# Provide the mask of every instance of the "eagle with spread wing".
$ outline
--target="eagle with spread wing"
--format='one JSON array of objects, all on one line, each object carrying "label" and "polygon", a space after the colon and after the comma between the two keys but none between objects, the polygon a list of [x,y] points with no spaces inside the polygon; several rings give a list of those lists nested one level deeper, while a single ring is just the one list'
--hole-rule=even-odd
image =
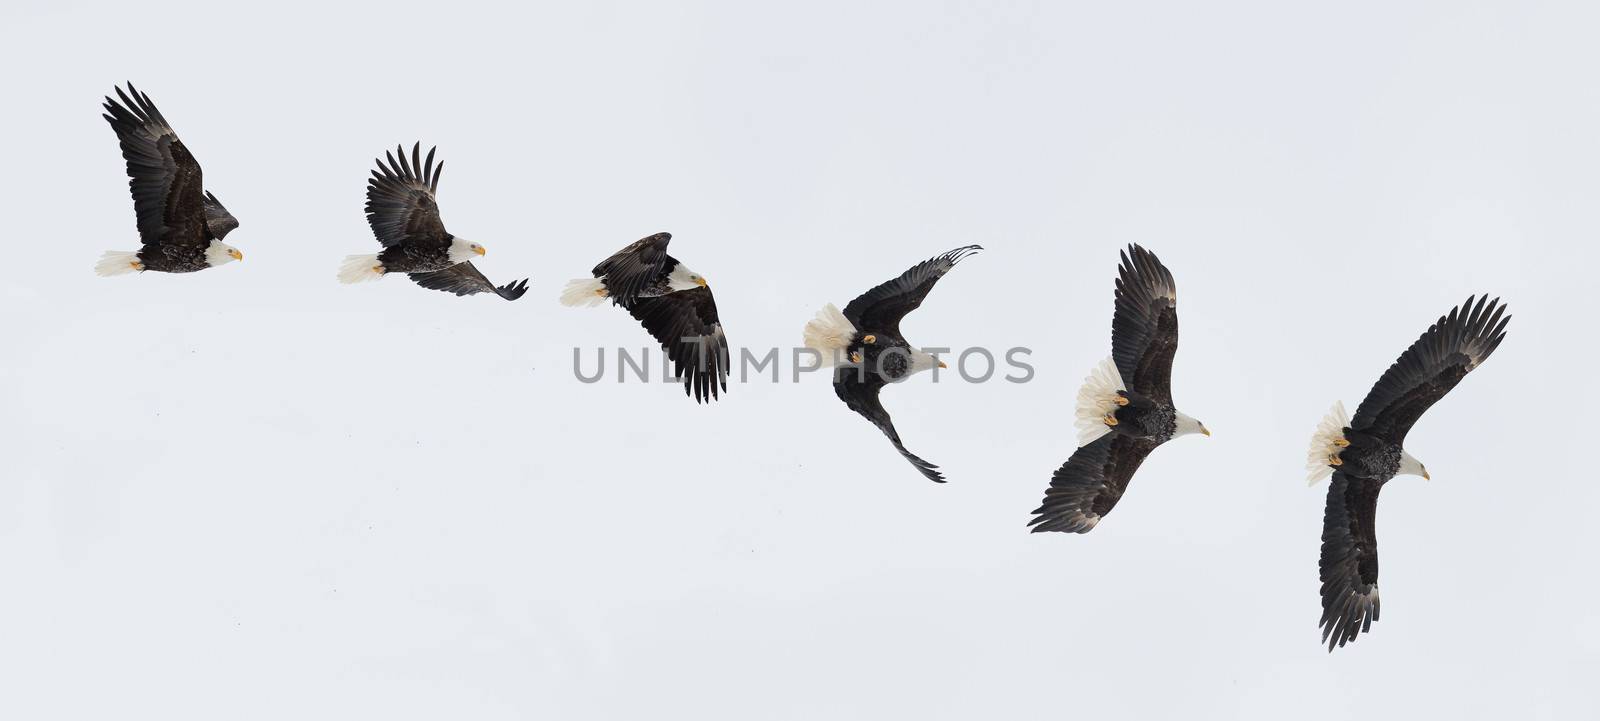
[{"label": "eagle with spread wing", "polygon": [[830,302],[803,328],[804,345],[819,354],[823,367],[835,367],[833,388],[840,400],[883,432],[897,451],[923,476],[935,482],[946,482],[936,465],[912,453],[905,446],[879,396],[884,387],[922,371],[946,367],[936,356],[911,345],[901,333],[900,322],[908,313],[918,308],[936,283],[961,260],[983,249],[975,244],[950,251],[913,266],[899,276],[872,288],[849,303],[842,312]]},{"label": "eagle with spread wing", "polygon": [[1403,447],[1406,435],[1419,418],[1499,347],[1510,319],[1500,301],[1471,297],[1437,321],[1411,345],[1381,377],[1357,409],[1353,419],[1346,414],[1343,404],[1338,402],[1316,428],[1308,454],[1308,480],[1314,484],[1331,476],[1324,516],[1320,563],[1323,639],[1330,652],[1370,630],[1380,611],[1375,523],[1377,498],[1383,486],[1398,475],[1416,475],[1428,479],[1427,468]]},{"label": "eagle with spread wing", "polygon": [[1178,341],[1175,281],[1171,273],[1154,254],[1134,243],[1121,255],[1112,326],[1112,355],[1093,370],[1078,393],[1075,412],[1079,447],[1054,474],[1041,504],[1030,523],[1034,532],[1088,533],[1118,503],[1137,469],[1155,448],[1176,437],[1197,433],[1210,436],[1209,430],[1197,420],[1177,410],[1172,397],[1171,372]]}]

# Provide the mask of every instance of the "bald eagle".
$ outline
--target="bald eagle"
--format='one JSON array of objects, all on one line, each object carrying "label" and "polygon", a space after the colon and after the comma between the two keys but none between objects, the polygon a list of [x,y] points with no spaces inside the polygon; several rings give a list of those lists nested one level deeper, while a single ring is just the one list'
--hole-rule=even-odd
[{"label": "bald eagle", "polygon": [[1154,254],[1134,243],[1121,255],[1112,328],[1112,355],[1091,372],[1077,396],[1076,413],[1079,447],[1053,476],[1042,503],[1030,523],[1033,531],[1088,533],[1119,502],[1136,470],[1154,449],[1172,438],[1195,433],[1211,435],[1202,423],[1175,409],[1171,391],[1171,371],[1178,340],[1175,282],[1171,273]]},{"label": "bald eagle", "polygon": [[560,299],[568,307],[597,306],[608,301],[629,311],[656,339],[674,365],[676,376],[682,380],[686,393],[702,403],[718,399],[719,390],[726,393],[726,381],[730,360],[728,344],[706,279],[666,253],[672,234],[663,232],[637,240],[592,268],[593,277],[569,281]]},{"label": "bald eagle", "polygon": [[830,302],[803,328],[804,345],[820,354],[823,367],[835,367],[833,387],[840,400],[883,432],[898,452],[927,479],[941,483],[946,481],[935,465],[907,450],[879,398],[880,391],[889,383],[901,381],[918,372],[947,366],[933,355],[910,345],[900,332],[899,322],[911,311],[917,309],[936,283],[962,259],[983,249],[977,244],[958,248],[915,265],[896,278],[875,287],[851,301],[842,312]]},{"label": "bald eagle", "polygon": [[423,160],[417,142],[408,163],[402,146],[387,155],[387,164],[381,159],[376,160],[377,168],[368,180],[366,214],[373,233],[384,249],[381,253],[347,256],[338,275],[342,283],[355,283],[379,279],[388,273],[403,272],[421,287],[449,292],[462,296],[488,292],[514,301],[526,293],[527,279],[496,287],[469,261],[486,253],[484,246],[450,234],[443,225],[436,200],[437,187],[443,163],[434,164],[435,146]]},{"label": "bald eagle", "polygon": [[1485,297],[1471,297],[1430,326],[1379,379],[1350,419],[1338,402],[1317,427],[1308,455],[1309,481],[1313,484],[1331,476],[1323,523],[1320,565],[1323,639],[1330,652],[1367,631],[1379,615],[1378,570],[1375,529],[1376,502],[1383,485],[1400,474],[1430,478],[1424,466],[1403,447],[1406,436],[1419,417],[1493,353],[1503,339],[1511,316],[1503,314],[1506,306]]},{"label": "bald eagle", "polygon": [[120,87],[115,90],[120,102],[107,96],[104,101],[105,117],[118,137],[127,168],[142,247],[139,251],[106,251],[94,268],[101,277],[144,271],[184,273],[197,271],[243,259],[240,251],[221,240],[240,224],[212,194],[204,189],[200,165],[147,95],[138,91],[129,82],[126,94]]}]

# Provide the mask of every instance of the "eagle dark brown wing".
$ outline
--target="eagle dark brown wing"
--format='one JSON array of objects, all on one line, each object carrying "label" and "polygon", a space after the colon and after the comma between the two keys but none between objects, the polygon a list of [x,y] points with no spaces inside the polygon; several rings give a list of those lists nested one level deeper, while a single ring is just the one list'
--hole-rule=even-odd
[{"label": "eagle dark brown wing", "polygon": [[240,223],[220,202],[212,192],[206,190],[204,202],[204,209],[207,227],[210,233],[217,239],[224,239],[229,232],[239,227]]},{"label": "eagle dark brown wing", "polygon": [[424,161],[420,156],[420,143],[416,143],[408,163],[402,147],[397,146],[395,153],[386,153],[388,164],[381,159],[376,160],[377,166],[368,182],[365,211],[372,231],[383,246],[408,245],[430,248],[448,248],[452,238],[443,225],[436,200],[436,190],[443,163],[435,165],[433,161],[436,148],[431,148]]},{"label": "eagle dark brown wing", "polygon": [[665,252],[672,237],[670,233],[662,232],[638,240],[595,266],[592,272],[595,278],[604,277],[608,295],[616,305],[628,306],[638,299],[641,292],[659,280],[667,270],[667,266],[676,262]]},{"label": "eagle dark brown wing", "polygon": [[1471,298],[1442,317],[1415,341],[1382,376],[1359,406],[1351,422],[1351,427],[1401,445],[1409,431],[1422,414],[1457,385],[1468,373],[1484,361],[1503,340],[1510,315],[1502,317],[1505,308],[1497,299],[1490,301],[1485,297]]},{"label": "eagle dark brown wing", "polygon": [[897,336],[901,335],[898,324],[905,315],[919,307],[934,285],[962,259],[981,250],[981,246],[973,245],[955,249],[913,266],[898,277],[875,287],[850,302],[843,311],[844,316],[860,331],[886,331]]},{"label": "eagle dark brown wing", "polygon": [[435,272],[410,273],[409,277],[421,287],[449,292],[462,296],[483,293],[494,293],[509,301],[514,301],[522,297],[526,292],[528,280],[526,279],[497,287],[472,264],[470,260]]},{"label": "eagle dark brown wing", "polygon": [[165,244],[205,246],[208,242],[201,167],[150,99],[129,83],[127,91],[115,89],[120,102],[109,97],[104,98],[105,117],[118,137],[130,180],[129,185],[135,204],[138,230],[144,245]]},{"label": "eagle dark brown wing", "polygon": [[837,368],[835,376],[834,388],[838,397],[852,410],[864,417],[886,435],[897,451],[926,478],[942,484],[946,480],[935,465],[910,452],[904,445],[893,424],[891,418],[880,402],[879,393],[887,383],[882,377],[874,373],[861,373],[858,366]]},{"label": "eagle dark brown wing", "polygon": [[1029,521],[1033,532],[1052,532],[1087,533],[1095,527],[1099,520],[1111,511],[1123,495],[1132,477],[1158,443],[1112,433],[1077,449],[1054,474],[1040,507],[1033,512],[1037,517]]},{"label": "eagle dark brown wing", "polygon": [[662,296],[639,298],[626,308],[656,339],[673,362],[676,374],[684,383],[685,391],[699,402],[716,400],[720,391],[725,392],[730,360],[729,348],[709,286],[674,292]]},{"label": "eagle dark brown wing", "polygon": [[1128,389],[1160,401],[1171,402],[1171,370],[1178,340],[1175,284],[1172,275],[1154,254],[1134,243],[1121,256],[1113,322],[1112,356],[1123,381]]},{"label": "eagle dark brown wing", "polygon": [[1340,471],[1333,474],[1326,503],[1320,561],[1323,641],[1327,643],[1330,651],[1355,639],[1358,634],[1366,632],[1379,617],[1378,564],[1375,529],[1376,504],[1382,483],[1348,475]]}]

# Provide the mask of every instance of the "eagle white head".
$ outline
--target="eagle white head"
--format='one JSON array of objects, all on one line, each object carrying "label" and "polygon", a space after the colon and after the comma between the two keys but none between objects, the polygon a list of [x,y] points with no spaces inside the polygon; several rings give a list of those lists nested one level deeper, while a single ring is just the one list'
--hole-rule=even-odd
[{"label": "eagle white head", "polygon": [[669,274],[668,279],[668,285],[670,290],[675,292],[679,291],[692,290],[696,288],[707,287],[708,283],[703,276],[695,273],[679,262]]},{"label": "eagle white head", "polygon": [[218,240],[212,240],[205,252],[206,261],[211,268],[236,261],[242,261],[243,257],[242,252],[237,249]]},{"label": "eagle white head", "polygon": [[1181,412],[1175,411],[1175,415],[1176,425],[1173,436],[1174,438],[1186,435],[1195,434],[1201,434],[1207,436],[1211,435],[1208,429],[1199,421]]},{"label": "eagle white head", "polygon": [[938,359],[935,355],[926,352],[920,349],[912,348],[910,357],[912,373],[930,370],[937,368],[947,368],[947,365]]},{"label": "eagle white head", "polygon": [[479,244],[456,236],[452,241],[448,253],[448,257],[451,262],[457,264],[468,261],[486,254],[485,248]]},{"label": "eagle white head", "polygon": [[1395,475],[1409,475],[1420,476],[1425,480],[1430,480],[1431,478],[1422,463],[1403,449],[1402,448],[1400,466]]}]

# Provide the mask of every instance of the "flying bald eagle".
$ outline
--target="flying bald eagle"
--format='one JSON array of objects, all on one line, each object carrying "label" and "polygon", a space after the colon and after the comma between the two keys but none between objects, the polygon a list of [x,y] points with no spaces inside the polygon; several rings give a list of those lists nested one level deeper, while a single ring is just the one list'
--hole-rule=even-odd
[{"label": "flying bald eagle", "polygon": [[1438,320],[1389,367],[1359,406],[1352,421],[1337,402],[1315,431],[1308,456],[1309,481],[1314,484],[1331,475],[1322,534],[1320,566],[1323,638],[1330,652],[1369,630],[1379,616],[1378,569],[1375,529],[1376,504],[1381,487],[1399,474],[1429,477],[1424,465],[1403,448],[1405,437],[1418,418],[1487,358],[1503,340],[1510,315],[1502,316],[1506,307],[1486,296],[1469,299]]},{"label": "flying bald eagle", "polygon": [[596,306],[609,301],[628,310],[656,339],[674,365],[676,376],[682,379],[686,393],[702,403],[717,399],[719,391],[726,392],[726,379],[730,362],[729,348],[707,280],[666,253],[672,234],[663,232],[640,239],[595,266],[591,277],[568,282],[561,297],[562,304],[570,307]]},{"label": "flying bald eagle", "polygon": [[823,367],[835,367],[834,389],[838,398],[884,433],[898,452],[930,481],[946,482],[938,467],[907,450],[878,396],[886,384],[901,381],[920,371],[947,367],[934,356],[910,345],[900,332],[900,319],[919,306],[936,283],[962,259],[983,249],[973,244],[950,251],[913,266],[898,277],[873,288],[850,302],[842,313],[830,302],[803,328],[804,345],[820,354]]},{"label": "flying bald eagle", "polygon": [[242,252],[221,240],[240,223],[222,205],[213,194],[204,189],[200,165],[147,95],[136,90],[129,82],[126,94],[120,87],[115,90],[121,103],[107,96],[104,101],[105,117],[118,137],[130,180],[142,248],[137,251],[106,251],[94,269],[103,277],[142,271],[177,273],[193,272],[243,259]]},{"label": "flying bald eagle", "polygon": [[486,253],[484,246],[450,234],[443,225],[436,200],[437,186],[443,163],[434,164],[435,146],[423,160],[417,142],[408,163],[402,146],[387,155],[387,164],[381,159],[376,160],[377,168],[368,180],[366,214],[374,235],[385,249],[380,253],[347,256],[338,275],[340,282],[353,283],[376,280],[391,272],[404,272],[421,287],[449,292],[462,296],[488,292],[514,301],[526,293],[527,279],[496,287],[469,261]]},{"label": "flying bald eagle", "polygon": [[1171,370],[1178,340],[1175,281],[1156,256],[1135,243],[1121,254],[1112,328],[1112,355],[1093,370],[1078,393],[1076,408],[1079,447],[1054,474],[1041,506],[1033,512],[1032,531],[1089,532],[1119,502],[1136,470],[1154,449],[1174,437],[1197,433],[1211,435],[1202,423],[1176,410],[1171,395]]}]

